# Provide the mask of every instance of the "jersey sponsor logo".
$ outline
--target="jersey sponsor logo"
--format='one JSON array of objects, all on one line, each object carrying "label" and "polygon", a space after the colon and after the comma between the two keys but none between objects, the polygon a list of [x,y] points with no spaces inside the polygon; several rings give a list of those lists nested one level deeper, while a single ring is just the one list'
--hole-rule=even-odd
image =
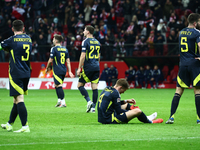
[{"label": "jersey sponsor logo", "polygon": [[121,100],[121,98],[117,98],[117,102],[120,102]]},{"label": "jersey sponsor logo", "polygon": [[[44,81],[41,83],[40,89],[55,89],[54,82],[52,82],[48,81],[50,82]],[[72,83],[73,82],[63,82],[62,86],[64,90],[65,89],[71,89]]]}]

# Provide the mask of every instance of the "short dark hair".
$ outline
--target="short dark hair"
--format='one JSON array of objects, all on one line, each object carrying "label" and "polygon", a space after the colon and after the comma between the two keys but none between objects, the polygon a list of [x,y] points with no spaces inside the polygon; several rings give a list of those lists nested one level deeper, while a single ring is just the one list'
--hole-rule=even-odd
[{"label": "short dark hair", "polygon": [[24,23],[20,20],[17,20],[13,21],[12,25],[14,30],[15,31],[23,31]]},{"label": "short dark hair", "polygon": [[63,36],[61,35],[55,34],[54,37],[58,42],[59,43],[61,43],[63,40]]},{"label": "short dark hair", "polygon": [[200,20],[200,15],[197,13],[192,13],[188,16],[188,20],[189,24],[193,24],[194,22],[198,22],[199,18]]},{"label": "short dark hair", "polygon": [[87,28],[85,29],[91,33],[89,34],[92,34],[93,36],[94,31],[94,27],[90,25],[88,25],[84,28]]},{"label": "short dark hair", "polygon": [[118,81],[117,79],[116,85],[118,86],[122,86],[123,89],[129,89],[129,87],[130,89],[129,84],[126,79],[119,79]]}]

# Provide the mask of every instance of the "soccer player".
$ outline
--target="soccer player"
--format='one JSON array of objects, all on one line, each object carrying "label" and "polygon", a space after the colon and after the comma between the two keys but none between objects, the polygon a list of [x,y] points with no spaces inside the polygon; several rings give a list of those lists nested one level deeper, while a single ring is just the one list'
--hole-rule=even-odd
[{"label": "soccer player", "polygon": [[61,35],[55,34],[53,40],[54,47],[51,48],[50,57],[47,64],[46,72],[53,62],[53,73],[54,81],[56,92],[58,99],[58,101],[55,107],[66,107],[66,105],[64,97],[65,97],[64,92],[62,86],[63,80],[64,80],[67,69],[65,65],[65,62],[67,62],[67,66],[69,71],[69,75],[72,79],[74,77],[73,73],[71,71],[71,66],[70,62],[69,53],[67,49],[65,47],[61,46],[61,42],[63,41],[63,37]]},{"label": "soccer player", "polygon": [[[157,116],[157,114],[156,112],[151,115],[148,117],[140,110],[138,106],[134,106],[136,103],[137,102],[133,99],[125,100],[121,101],[121,97],[120,94],[124,93],[128,88],[129,90],[129,85],[126,79],[118,79],[114,87],[111,87],[109,86],[104,89],[100,95],[98,103],[98,122],[102,123],[103,124],[110,124],[127,123],[132,119],[136,117],[138,118],[138,120],[144,123],[162,123],[164,119],[160,119],[154,120]],[[132,106],[128,103],[133,103],[133,105]]]},{"label": "soccer player", "polygon": [[27,35],[23,33],[25,28],[23,22],[20,20],[14,20],[12,24],[12,31],[14,32],[14,36],[12,36],[9,38],[1,42],[0,46],[0,50],[4,49],[4,50],[9,52],[10,54],[9,72],[10,92],[10,96],[13,96],[14,100],[14,102],[10,115],[9,121],[5,124],[1,124],[2,128],[7,130],[8,131],[12,131],[13,129],[13,125],[18,114],[20,118],[22,126],[23,127],[19,130],[13,132],[30,132],[27,119],[27,110],[24,101],[24,95],[28,95],[28,89],[27,87],[29,82],[30,76],[30,55],[32,48],[32,43],[31,38]]},{"label": "soccer player", "polygon": [[188,27],[185,28],[180,31],[179,38],[179,49],[180,55],[179,72],[177,78],[177,84],[175,94],[172,101],[171,106],[171,113],[169,118],[166,122],[166,124],[173,124],[174,122],[174,115],[177,109],[179,102],[180,98],[184,91],[184,88],[186,88],[190,87],[191,82],[192,83],[194,91],[195,97],[195,102],[197,114],[197,124],[200,124],[200,77],[199,79],[200,73],[200,64],[199,60],[200,60],[199,54],[198,47],[200,47],[200,31],[198,30],[200,27],[200,15],[196,13],[192,13],[188,16],[188,21],[189,23]]},{"label": "soccer player", "polygon": [[[79,79],[77,87],[82,95],[86,99],[87,103],[87,108],[86,112],[88,113],[89,112],[95,113],[95,108],[98,97],[98,86],[100,70],[99,64],[100,58],[100,53],[101,53],[100,49],[100,45],[99,41],[94,38],[93,35],[94,31],[94,27],[87,25],[84,30],[84,35],[86,38],[82,43],[82,50],[79,62],[78,70],[77,71],[77,75],[80,76]],[[91,82],[91,85],[93,93],[93,103],[90,99],[88,93],[84,87],[85,83],[89,83],[87,82]],[[82,67],[82,71],[81,73],[81,69]]]}]

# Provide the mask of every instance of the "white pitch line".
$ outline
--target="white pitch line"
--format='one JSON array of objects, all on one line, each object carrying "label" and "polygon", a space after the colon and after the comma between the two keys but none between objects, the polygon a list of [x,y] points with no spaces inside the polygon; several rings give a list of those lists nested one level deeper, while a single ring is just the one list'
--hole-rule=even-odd
[{"label": "white pitch line", "polygon": [[26,143],[22,143],[6,144],[0,144],[0,147],[5,146],[14,146],[29,145],[41,145],[41,144],[45,145],[48,144],[46,145],[55,144],[63,144],[78,143],[90,143],[105,142],[113,142],[128,141],[154,141],[169,140],[178,140],[193,139],[200,139],[200,137],[184,137],[180,138],[176,137],[177,138],[159,138],[143,139],[134,139],[118,140],[120,139],[116,140],[97,140],[91,141],[93,140],[89,141],[76,141],[60,142],[40,142]]}]

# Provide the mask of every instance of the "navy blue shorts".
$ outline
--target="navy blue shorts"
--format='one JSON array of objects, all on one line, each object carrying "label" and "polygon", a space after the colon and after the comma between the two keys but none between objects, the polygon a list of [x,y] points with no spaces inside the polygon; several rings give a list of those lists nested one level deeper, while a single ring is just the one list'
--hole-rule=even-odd
[{"label": "navy blue shorts", "polygon": [[196,86],[200,86],[200,76],[199,78],[200,72],[200,67],[192,66],[181,66],[180,65],[178,74],[177,79],[177,87],[187,88],[191,86],[190,85],[191,83],[194,87]]},{"label": "navy blue shorts", "polygon": [[54,81],[55,85],[57,85],[62,84],[65,77],[65,75],[55,75],[54,73],[53,78],[54,76]]},{"label": "navy blue shorts", "polygon": [[100,71],[95,71],[85,72],[83,69],[82,71],[79,78],[79,82],[84,83],[89,83],[87,82],[95,83],[99,83],[99,77]]},{"label": "navy blue shorts", "polygon": [[128,123],[128,120],[126,115],[124,111],[123,113],[122,113],[119,115],[118,115],[115,113],[112,114],[112,119],[110,120],[112,120],[110,124],[117,124],[124,123]]},{"label": "navy blue shorts", "polygon": [[29,79],[31,78],[14,78],[10,77],[9,79],[10,87],[10,96],[26,95],[28,95],[28,87]]}]

